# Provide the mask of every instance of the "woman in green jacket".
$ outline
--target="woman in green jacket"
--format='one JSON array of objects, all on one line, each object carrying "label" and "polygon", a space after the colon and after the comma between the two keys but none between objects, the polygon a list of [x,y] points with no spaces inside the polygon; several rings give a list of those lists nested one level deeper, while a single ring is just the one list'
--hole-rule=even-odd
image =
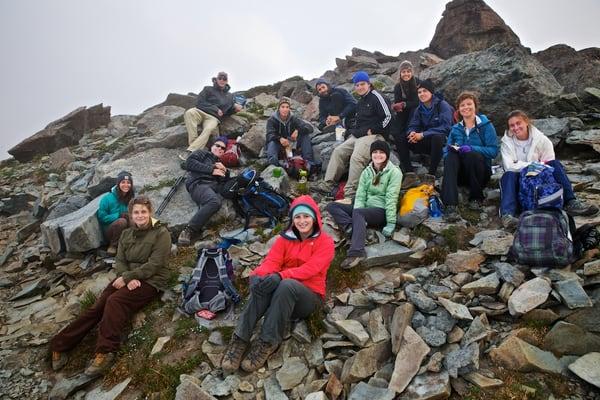
[{"label": "woman in green jacket", "polygon": [[50,345],[52,352],[52,366],[55,371],[61,369],[68,360],[66,352],[75,347],[89,331],[99,324],[94,358],[84,372],[88,375],[93,376],[105,373],[113,362],[124,331],[133,314],[158,297],[159,291],[167,288],[169,275],[167,267],[171,248],[171,238],[168,230],[152,217],[153,208],[149,199],[143,195],[130,200],[128,210],[132,226],[122,232],[119,243],[115,266],[117,277],[107,286],[93,305],[53,338]]},{"label": "woman in green jacket", "polygon": [[373,227],[381,229],[386,238],[391,236],[395,228],[397,213],[398,198],[402,180],[402,173],[399,168],[389,161],[390,147],[388,143],[382,140],[377,140],[370,145],[371,162],[361,174],[353,205],[332,202],[325,207],[337,224],[351,239],[351,244],[347,253],[347,257],[340,266],[345,269],[350,269],[360,264],[365,258],[366,254],[364,249],[366,238],[366,227]]},{"label": "woman in green jacket", "polygon": [[97,217],[99,221],[106,240],[110,243],[107,251],[109,255],[114,256],[117,252],[117,247],[120,236],[123,230],[127,228],[129,223],[127,210],[129,202],[134,196],[134,191],[132,177],[130,173],[126,171],[121,171],[117,176],[117,184],[107,193],[101,198],[97,212]]}]

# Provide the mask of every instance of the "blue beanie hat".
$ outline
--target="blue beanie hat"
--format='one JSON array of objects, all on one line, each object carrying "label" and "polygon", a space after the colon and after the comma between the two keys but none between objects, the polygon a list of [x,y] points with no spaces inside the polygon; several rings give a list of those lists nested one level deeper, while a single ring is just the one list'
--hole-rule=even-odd
[{"label": "blue beanie hat", "polygon": [[214,140],[213,144],[217,142],[221,142],[226,146],[227,146],[228,140],[227,136],[219,136]]},{"label": "blue beanie hat", "polygon": [[364,71],[357,71],[353,76],[352,80],[354,84],[356,84],[360,82],[370,82],[369,75]]},{"label": "blue beanie hat", "polygon": [[299,214],[306,214],[313,218],[315,220],[316,220],[316,216],[314,212],[309,206],[302,204],[300,204],[293,209],[292,214],[292,218]]}]

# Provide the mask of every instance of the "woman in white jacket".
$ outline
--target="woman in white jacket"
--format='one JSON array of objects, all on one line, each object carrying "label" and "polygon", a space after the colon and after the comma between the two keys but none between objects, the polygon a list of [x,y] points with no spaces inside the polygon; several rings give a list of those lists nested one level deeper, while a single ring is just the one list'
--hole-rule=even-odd
[{"label": "woman in white jacket", "polygon": [[518,200],[520,171],[534,162],[546,164],[554,168],[554,179],[563,186],[565,209],[570,215],[592,215],[598,212],[598,207],[586,204],[576,198],[563,166],[555,157],[553,145],[545,135],[531,124],[529,117],[523,111],[515,110],[508,115],[508,128],[501,141],[501,152],[504,171],[500,184],[501,188],[501,199],[500,212],[503,226],[508,229],[516,227],[518,221],[516,217],[519,210],[519,204]]}]

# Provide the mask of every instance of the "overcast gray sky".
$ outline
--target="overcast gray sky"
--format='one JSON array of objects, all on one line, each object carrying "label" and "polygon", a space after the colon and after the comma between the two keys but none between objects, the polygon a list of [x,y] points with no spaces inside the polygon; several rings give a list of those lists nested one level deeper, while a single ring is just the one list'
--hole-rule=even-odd
[{"label": "overcast gray sky", "polygon": [[[269,84],[297,74],[310,80],[335,67],[335,58],[347,55],[353,47],[395,55],[402,51],[423,49],[428,46],[447,1],[441,0],[414,1],[394,0],[373,2],[352,0],[333,2],[310,0],[294,1],[240,1],[208,2],[197,0],[146,1],[108,0],[0,0],[0,159],[8,158],[8,149],[78,106],[102,103],[112,106],[112,114],[138,114],[146,108],[162,101],[169,92],[198,92],[218,70],[229,71],[232,90],[246,89],[261,84]],[[558,43],[565,43],[577,49],[600,46],[600,0],[487,0],[489,4],[519,36],[523,44],[537,51]]]}]

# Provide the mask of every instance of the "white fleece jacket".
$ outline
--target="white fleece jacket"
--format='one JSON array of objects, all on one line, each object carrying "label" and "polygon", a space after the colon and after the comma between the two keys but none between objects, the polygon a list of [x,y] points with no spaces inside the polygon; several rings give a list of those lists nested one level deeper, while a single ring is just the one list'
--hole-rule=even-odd
[{"label": "white fleece jacket", "polygon": [[540,131],[530,124],[529,130],[532,140],[531,146],[527,156],[527,162],[519,161],[518,160],[514,134],[509,130],[506,131],[501,141],[501,151],[503,166],[505,171],[519,172],[522,168],[526,167],[533,162],[543,162],[555,160],[555,155],[552,142]]}]

